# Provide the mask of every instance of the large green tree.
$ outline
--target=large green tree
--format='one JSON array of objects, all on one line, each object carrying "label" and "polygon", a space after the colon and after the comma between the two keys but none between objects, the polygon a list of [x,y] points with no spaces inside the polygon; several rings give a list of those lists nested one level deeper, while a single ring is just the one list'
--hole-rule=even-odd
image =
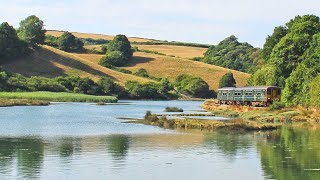
[{"label": "large green tree", "polygon": [[58,39],[57,42],[58,48],[65,51],[69,52],[76,51],[80,51],[82,50],[84,45],[82,41],[74,36],[72,33],[68,32],[64,32]]},{"label": "large green tree", "polygon": [[26,47],[24,43],[19,40],[21,39],[18,38],[16,30],[6,22],[5,22],[0,25],[0,60],[12,57],[16,57],[20,55],[24,52],[26,51]]},{"label": "large green tree", "polygon": [[37,17],[38,16],[32,15],[23,20],[20,22],[20,26],[18,30],[18,36],[23,40],[29,44],[31,46],[35,46],[39,44],[43,44],[45,39],[45,34],[46,30],[44,28],[44,22]]},{"label": "large green tree", "polygon": [[199,59],[203,62],[220,66],[245,72],[252,72],[254,71],[256,67],[255,67],[260,61],[260,50],[255,48],[249,44],[247,43],[240,43],[236,37],[232,35],[232,36],[229,37],[220,42],[218,45],[214,45],[210,47],[204,55],[204,58]]},{"label": "large green tree", "polygon": [[118,51],[122,52],[124,56],[126,56],[128,60],[132,58],[133,52],[131,48],[131,45],[128,39],[125,35],[116,35],[113,40],[108,45],[107,49],[107,53],[113,52],[114,51]]},{"label": "large green tree", "polygon": [[233,73],[229,72],[230,73],[227,73],[223,76],[222,77],[220,80],[219,84],[219,88],[226,87],[236,87],[236,82],[233,76]]}]

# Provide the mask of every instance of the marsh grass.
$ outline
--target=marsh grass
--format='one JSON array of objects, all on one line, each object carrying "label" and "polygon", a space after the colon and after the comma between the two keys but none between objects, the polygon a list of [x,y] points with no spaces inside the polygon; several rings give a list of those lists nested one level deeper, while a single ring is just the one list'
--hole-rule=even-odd
[{"label": "marsh grass", "polygon": [[34,100],[38,100],[56,102],[96,102],[113,103],[117,102],[117,98],[116,97],[108,96],[97,96],[81,94],[58,92],[60,93],[52,92],[46,92],[42,91],[40,92],[0,92],[0,99],[21,99]]},{"label": "marsh grass", "polygon": [[0,99],[0,107],[4,107],[19,106],[45,106],[50,104],[51,103],[47,101],[37,100],[20,99]]}]

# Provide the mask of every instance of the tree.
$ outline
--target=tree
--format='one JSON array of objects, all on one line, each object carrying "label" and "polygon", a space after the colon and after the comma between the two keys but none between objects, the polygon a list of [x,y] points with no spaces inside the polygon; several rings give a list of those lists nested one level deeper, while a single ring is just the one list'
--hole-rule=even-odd
[{"label": "tree", "polygon": [[263,49],[261,53],[261,57],[266,60],[268,60],[272,51],[275,46],[281,39],[283,37],[287,34],[288,31],[286,27],[282,26],[279,26],[275,28],[273,33],[272,35],[267,37],[266,41],[263,47]]},{"label": "tree", "polygon": [[204,55],[204,58],[199,59],[203,62],[220,66],[245,72],[250,72],[250,73],[254,71],[256,64],[258,64],[260,60],[260,50],[254,47],[247,43],[240,43],[235,36],[233,36],[233,35],[229,37],[220,42],[219,44],[214,46],[214,45],[210,47]]},{"label": "tree", "polygon": [[57,42],[58,48],[65,51],[69,52],[76,51],[80,51],[82,50],[84,45],[82,41],[74,36],[72,33],[68,32],[64,32],[58,39]]},{"label": "tree", "polygon": [[201,78],[185,74],[183,74],[178,76],[175,82],[175,87],[180,91],[194,97],[203,98],[207,97],[211,95],[211,93],[209,89],[209,85],[203,80]]},{"label": "tree", "polygon": [[149,77],[148,72],[145,70],[147,69],[141,68],[139,69],[138,70],[138,71],[134,73],[134,75],[147,78]]},{"label": "tree", "polygon": [[97,83],[98,85],[101,89],[100,89],[104,95],[110,95],[114,93],[115,93],[117,86],[113,80],[109,77],[101,77]]},{"label": "tree", "polygon": [[227,73],[223,76],[222,77],[220,80],[219,84],[219,88],[226,87],[236,87],[236,82],[234,78],[232,73],[230,72],[228,73]]},{"label": "tree", "polygon": [[113,41],[111,41],[108,45],[107,50],[107,54],[108,54],[114,51],[119,51],[123,53],[123,54],[128,60],[132,58],[133,53],[131,47],[131,45],[128,39],[125,35],[118,35],[114,37]]},{"label": "tree", "polygon": [[44,22],[37,17],[38,16],[32,15],[23,20],[20,22],[20,26],[18,30],[18,36],[23,40],[29,44],[31,46],[35,46],[39,44],[43,44],[45,39],[45,34],[46,30],[44,28]]},{"label": "tree", "polygon": [[125,65],[128,60],[128,58],[120,51],[114,51],[107,53],[108,54],[104,57],[102,57],[99,63],[101,65],[105,67],[117,66],[121,66]]},{"label": "tree", "polygon": [[5,22],[0,25],[0,59],[5,59],[13,57],[17,57],[22,55],[26,53],[27,52],[27,48],[25,44],[18,38],[16,30],[6,22]]},{"label": "tree", "polygon": [[320,95],[320,75],[319,75],[310,83],[309,87],[310,85],[310,90],[309,94],[310,92],[311,105],[315,106],[320,107],[320,97],[319,99]]}]

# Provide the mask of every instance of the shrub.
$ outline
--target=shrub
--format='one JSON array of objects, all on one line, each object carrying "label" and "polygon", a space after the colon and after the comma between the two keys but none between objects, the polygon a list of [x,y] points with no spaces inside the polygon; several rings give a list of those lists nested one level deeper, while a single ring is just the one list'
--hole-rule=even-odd
[{"label": "shrub", "polygon": [[175,85],[179,91],[185,93],[194,97],[201,98],[210,97],[211,95],[211,93],[209,89],[209,85],[202,79],[198,77],[190,76],[192,75],[183,74],[181,75],[179,75],[176,80]]},{"label": "shrub", "polygon": [[134,75],[142,77],[149,78],[148,72],[145,70],[147,69],[141,68],[139,69],[138,70],[138,71],[134,73]]},{"label": "shrub", "polygon": [[109,53],[104,57],[100,59],[102,60],[100,60],[99,64],[105,67],[118,66],[122,66],[126,64],[128,60],[128,59],[122,52],[118,51],[113,51]]},{"label": "shrub", "polygon": [[284,108],[285,106],[286,105],[282,102],[280,102],[277,98],[276,101],[275,99],[270,107],[270,110],[279,110]]},{"label": "shrub", "polygon": [[166,107],[165,110],[165,112],[183,112],[183,109],[176,107]]}]

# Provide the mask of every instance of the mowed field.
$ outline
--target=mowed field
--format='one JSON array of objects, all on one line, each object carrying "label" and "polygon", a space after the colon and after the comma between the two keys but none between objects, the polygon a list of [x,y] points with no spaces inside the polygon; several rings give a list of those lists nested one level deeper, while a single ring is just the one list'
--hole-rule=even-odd
[{"label": "mowed field", "polygon": [[[107,35],[101,34],[92,34],[88,33],[72,32],[73,35],[79,38],[87,38],[98,39],[113,40],[114,36]],[[132,42],[148,42],[153,40],[151,39],[142,38],[134,37],[128,37],[129,41]],[[51,35],[57,37],[61,36],[61,35],[65,32],[61,31],[48,30],[46,33],[47,35]]]},{"label": "mowed field", "polygon": [[191,59],[195,57],[203,57],[204,54],[207,50],[207,48],[193,47],[183,46],[165,45],[131,45],[137,47],[141,50],[146,50],[159,52],[170,56],[170,55],[172,56],[184,58]]},{"label": "mowed field", "polygon": [[[60,76],[73,75],[83,77],[88,77],[94,80],[98,80],[102,76],[108,76],[114,79],[123,85],[129,80],[144,83],[152,81],[152,80],[118,72],[101,66],[96,62],[91,61],[80,56],[76,56],[79,54],[69,53],[47,46],[42,46],[42,47],[32,54],[32,55],[25,58],[18,59],[9,63],[4,64],[2,67],[6,70],[28,76],[37,76],[48,77],[50,78]],[[88,56],[94,56],[93,54]]]},{"label": "mowed field", "polygon": [[[127,66],[122,68],[127,69],[135,73],[138,69],[142,68],[146,69],[149,75],[156,77],[164,77],[168,78],[173,83],[177,77],[182,74],[189,74],[200,77],[206,81],[209,85],[211,89],[217,90],[219,85],[219,81],[224,74],[228,72],[232,72],[233,73],[237,83],[237,86],[245,86],[250,75],[250,74],[228,69],[222,67],[211,65],[205,63],[189,60],[190,59],[172,57],[161,55],[139,52],[135,52],[133,58]],[[93,63],[98,63],[100,58],[104,55],[82,54],[75,54],[75,55],[88,60]]]}]

